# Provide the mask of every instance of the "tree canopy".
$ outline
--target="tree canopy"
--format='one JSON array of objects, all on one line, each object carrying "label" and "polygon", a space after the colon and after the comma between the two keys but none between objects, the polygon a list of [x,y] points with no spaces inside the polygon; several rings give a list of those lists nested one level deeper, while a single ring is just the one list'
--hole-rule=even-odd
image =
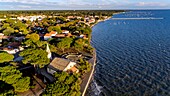
[{"label": "tree canopy", "polygon": [[30,77],[26,77],[19,79],[15,84],[14,82],[13,86],[15,90],[15,91],[19,92],[23,92],[28,90],[30,88],[29,83],[30,85]]},{"label": "tree canopy", "polygon": [[3,52],[4,53],[0,53],[0,63],[8,62],[13,60],[14,56],[10,54]]},{"label": "tree canopy", "polygon": [[51,26],[48,28],[48,32],[55,31],[59,33],[61,33],[61,29],[60,26]]},{"label": "tree canopy", "polygon": [[72,42],[73,39],[71,38],[65,38],[61,40],[57,45],[57,47],[63,51],[64,53],[64,49],[69,48],[70,48],[70,46]]},{"label": "tree canopy", "polygon": [[4,81],[4,82],[13,86],[15,91],[18,92],[23,92],[28,90],[30,86],[29,87],[30,81],[30,77],[24,77],[23,79],[22,74],[22,73],[14,67],[12,66],[7,66],[3,67],[0,67],[0,80]]},{"label": "tree canopy", "polygon": [[48,84],[44,93],[43,92],[43,96],[50,96],[48,95],[53,96],[53,95],[56,96],[79,96],[81,95],[80,90],[80,85],[81,82],[78,75],[77,77],[77,74],[69,74],[65,72],[57,72],[56,71],[55,76],[57,80],[57,81],[53,83],[55,84]]},{"label": "tree canopy", "polygon": [[3,32],[3,34],[8,35],[8,36],[12,34],[13,32],[14,34],[14,29],[10,27],[7,27]]},{"label": "tree canopy", "polygon": [[37,42],[40,38],[38,34],[35,33],[29,34],[25,37],[28,38],[34,42]]},{"label": "tree canopy", "polygon": [[47,58],[47,54],[48,54],[45,50],[41,49],[27,49],[23,51],[19,54],[19,55],[23,57],[24,59],[21,61],[25,64],[30,63],[30,64],[35,65],[39,65],[40,67],[44,67],[44,65],[49,64],[50,60]]},{"label": "tree canopy", "polygon": [[80,59],[78,63],[79,66],[78,67],[79,71],[83,74],[89,72],[91,68],[91,64],[87,61],[82,59]]},{"label": "tree canopy", "polygon": [[6,66],[4,67],[0,67],[0,74],[1,72],[0,76],[0,80],[4,81],[9,84],[13,84],[17,82],[18,80],[22,75],[22,73],[19,73],[21,72],[14,67],[12,66]]},{"label": "tree canopy", "polygon": [[79,39],[75,40],[74,44],[74,48],[80,51],[81,50],[83,50],[85,42],[86,41],[82,39]]}]

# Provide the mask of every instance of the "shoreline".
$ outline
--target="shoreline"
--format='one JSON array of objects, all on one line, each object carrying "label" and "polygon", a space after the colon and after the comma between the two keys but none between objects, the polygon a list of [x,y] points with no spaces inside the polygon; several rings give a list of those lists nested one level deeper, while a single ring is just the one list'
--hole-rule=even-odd
[{"label": "shoreline", "polygon": [[103,22],[112,18],[114,14],[115,15],[123,13],[126,13],[124,12],[116,12],[118,13],[113,13],[112,16],[110,16],[103,20],[99,20],[91,26],[89,27],[92,28],[97,24],[101,22]]},{"label": "shoreline", "polygon": [[109,17],[103,20],[98,20],[97,22],[90,26],[90,28],[92,28],[96,25],[101,22],[103,22],[112,18],[112,16],[109,16]]},{"label": "shoreline", "polygon": [[[94,51],[93,49],[93,56],[88,62],[92,64],[90,72],[86,73],[85,76],[86,77],[87,75],[88,78],[82,78],[85,80],[82,80],[81,87],[83,88],[80,88],[84,90],[81,90],[82,92],[81,91],[82,95],[80,96],[85,96],[85,94],[90,83],[92,79],[93,74],[94,74],[96,63],[97,60],[96,59],[97,53],[96,55],[96,50],[93,46]],[[109,17],[103,20],[100,20],[96,22],[96,23],[89,27],[92,28],[100,22],[103,22],[110,19],[111,18],[113,17],[111,16],[109,16]],[[85,83],[85,85],[82,84]],[[90,40],[91,42],[91,39]],[[83,82],[84,81],[86,82]]]},{"label": "shoreline", "polygon": [[[96,55],[96,50],[93,46],[94,51],[93,49],[93,56],[88,62],[92,64],[91,68],[93,69],[89,70],[91,71],[87,73],[86,72],[85,77],[87,76],[89,78],[83,78],[82,81],[81,86],[80,84],[81,88],[81,90],[80,88],[82,95],[80,96],[85,96],[85,94],[89,85],[91,81],[95,70],[96,62],[97,60],[96,59],[97,53]],[[103,22],[112,18],[113,16],[114,15],[123,13],[125,12],[120,12],[116,13],[113,13],[113,15],[108,17],[107,18],[103,20],[99,20],[91,26],[90,27],[91,29],[96,25],[101,22]],[[85,83],[85,85],[82,84]],[[90,41],[91,43],[91,38]],[[83,82],[84,81],[86,82]]]}]

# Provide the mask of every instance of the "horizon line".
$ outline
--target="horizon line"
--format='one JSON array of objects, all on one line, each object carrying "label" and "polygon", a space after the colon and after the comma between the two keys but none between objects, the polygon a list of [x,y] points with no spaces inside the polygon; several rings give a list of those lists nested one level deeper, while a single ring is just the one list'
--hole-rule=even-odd
[{"label": "horizon line", "polygon": [[94,11],[99,11],[97,10],[102,11],[106,10],[109,11],[114,11],[125,10],[129,11],[130,10],[170,10],[170,8],[163,9],[161,8],[157,8],[153,9],[28,9],[16,10],[18,9],[14,10],[1,10],[0,8],[0,11],[91,11],[89,10]]}]

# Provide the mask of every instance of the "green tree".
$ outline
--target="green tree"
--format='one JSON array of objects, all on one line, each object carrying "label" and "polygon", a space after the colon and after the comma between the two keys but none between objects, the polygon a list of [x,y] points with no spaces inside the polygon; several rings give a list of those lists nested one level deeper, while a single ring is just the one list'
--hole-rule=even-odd
[{"label": "green tree", "polygon": [[59,26],[51,26],[48,28],[48,32],[55,31],[59,33],[61,33],[61,27]]},{"label": "green tree", "polygon": [[66,48],[70,48],[70,46],[72,42],[73,39],[71,38],[65,38],[61,40],[57,45],[57,47],[63,51],[63,53]]},{"label": "green tree", "polygon": [[64,82],[67,76],[68,78],[69,74],[67,72],[57,73],[56,71],[55,76],[56,79],[57,77],[59,82]]},{"label": "green tree", "polygon": [[2,27],[2,29],[5,29],[11,26],[10,25],[9,23],[4,23]]},{"label": "green tree", "polygon": [[30,86],[29,87],[30,81],[30,77],[23,77],[25,78],[20,78],[17,82],[13,84],[13,86],[16,92],[23,92],[29,90]]},{"label": "green tree", "polygon": [[21,30],[22,29],[26,29],[28,27],[26,25],[21,22],[16,22],[18,23],[13,23],[13,26],[11,26],[15,29]]},{"label": "green tree", "polygon": [[45,48],[45,46],[43,46],[47,44],[47,42],[45,41],[37,41],[35,42],[30,39],[27,40],[22,43],[24,44],[28,47],[35,48]]},{"label": "green tree", "polygon": [[34,42],[30,39],[27,40],[22,43],[24,44],[28,47],[36,48],[34,47],[36,47]]},{"label": "green tree", "polygon": [[19,30],[23,33],[22,34],[26,35],[30,32],[25,28],[23,28]]},{"label": "green tree", "polygon": [[4,21],[9,24],[13,24],[15,21],[16,20],[8,19]]},{"label": "green tree", "polygon": [[22,73],[14,67],[12,66],[7,66],[3,67],[0,67],[0,80],[1,80],[8,84],[12,85],[15,91],[18,92],[23,92],[28,90],[29,89],[30,79],[31,78],[27,77],[22,78]]},{"label": "green tree", "polygon": [[14,56],[10,54],[3,52],[4,53],[0,53],[0,63],[8,62],[13,60]]},{"label": "green tree", "polygon": [[50,44],[49,47],[52,53],[53,52],[57,52],[56,46]]},{"label": "green tree", "polygon": [[80,51],[81,50],[83,50],[85,43],[86,42],[82,39],[79,39],[75,40],[74,44],[74,48]]},{"label": "green tree", "polygon": [[19,73],[21,72],[14,67],[12,66],[6,66],[4,67],[0,67],[0,80],[4,81],[8,84],[13,84],[17,82],[18,80],[22,75],[22,73]]},{"label": "green tree", "polygon": [[87,61],[82,59],[80,59],[78,63],[79,67],[78,65],[78,68],[82,75],[83,74],[89,72],[91,68],[91,64]]},{"label": "green tree", "polygon": [[36,46],[40,48],[47,44],[47,42],[45,41],[38,41],[34,43],[36,44]]},{"label": "green tree", "polygon": [[40,38],[38,34],[35,33],[29,34],[25,37],[28,38],[34,42],[37,42]]},{"label": "green tree", "polygon": [[54,82],[56,83],[47,85],[46,89],[46,93],[42,95],[45,96],[65,96],[65,93],[69,91],[69,86],[63,83],[59,82]]},{"label": "green tree", "polygon": [[47,58],[47,54],[48,54],[45,50],[39,49],[27,49],[23,51],[19,54],[19,55],[23,57],[24,59],[21,61],[25,64],[30,63],[30,64],[35,65],[39,65],[39,67],[45,67],[43,66],[49,64],[50,60]]},{"label": "green tree", "polygon": [[80,83],[81,83],[79,79],[78,80],[79,76],[76,74],[69,74],[66,72],[56,72],[55,74],[56,82],[55,82],[52,84],[48,84],[44,93],[43,92],[43,96],[79,96],[81,95],[80,90]]},{"label": "green tree", "polygon": [[10,35],[13,33],[14,33],[14,29],[10,27],[6,27],[8,28],[4,30],[3,33],[4,34],[9,36]]},{"label": "green tree", "polygon": [[69,84],[73,83],[75,79],[73,75],[72,75],[68,77],[67,77],[65,81],[65,84]]}]

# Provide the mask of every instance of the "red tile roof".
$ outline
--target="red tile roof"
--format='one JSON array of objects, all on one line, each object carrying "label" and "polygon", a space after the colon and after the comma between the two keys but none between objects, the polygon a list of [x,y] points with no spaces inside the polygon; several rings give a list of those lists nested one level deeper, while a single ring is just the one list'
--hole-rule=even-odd
[{"label": "red tile roof", "polygon": [[55,38],[56,37],[65,37],[65,34],[56,34]]},{"label": "red tile roof", "polygon": [[52,31],[48,34],[56,34],[56,32],[54,31]]},{"label": "red tile roof", "polygon": [[51,34],[47,33],[43,36],[51,36]]},{"label": "red tile roof", "polygon": [[78,70],[74,65],[70,70],[73,72],[77,72]]}]

